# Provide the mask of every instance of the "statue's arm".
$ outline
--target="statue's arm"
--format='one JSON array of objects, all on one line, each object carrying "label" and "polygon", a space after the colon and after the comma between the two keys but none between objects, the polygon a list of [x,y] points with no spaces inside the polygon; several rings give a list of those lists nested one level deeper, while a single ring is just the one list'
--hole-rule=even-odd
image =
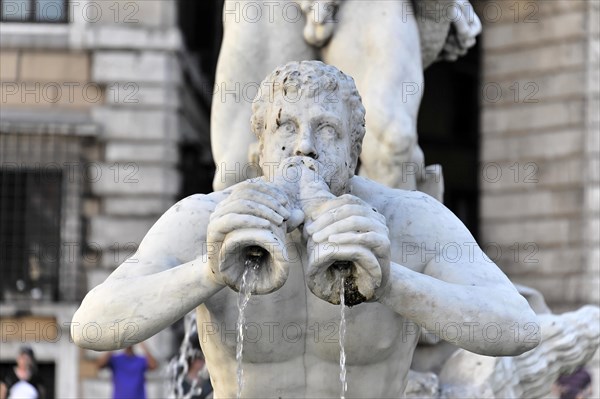
[{"label": "statue's arm", "polygon": [[208,266],[205,241],[208,221],[215,204],[209,196],[196,195],[182,200],[166,212],[149,231],[135,254],[116,269],[106,280],[88,293],[73,318],[71,333],[75,343],[82,347],[95,350],[113,350],[143,341],[165,328],[208,299],[224,286],[214,278]]},{"label": "statue's arm", "polygon": [[[411,242],[395,242],[392,231],[392,245],[403,249],[402,256],[396,256],[390,267],[389,287],[379,301],[388,305],[398,313],[448,341],[470,351],[491,356],[518,355],[537,346],[540,336],[536,316],[528,304],[498,267],[484,254],[461,221],[445,207],[433,199],[429,199],[426,206],[411,208],[412,224],[417,226],[409,235]],[[424,259],[425,266],[422,274],[400,264],[417,264]]]}]

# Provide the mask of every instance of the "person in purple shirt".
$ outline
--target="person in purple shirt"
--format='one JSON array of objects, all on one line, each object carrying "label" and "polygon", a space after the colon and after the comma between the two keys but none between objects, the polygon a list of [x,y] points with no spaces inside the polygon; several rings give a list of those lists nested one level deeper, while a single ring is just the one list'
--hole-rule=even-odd
[{"label": "person in purple shirt", "polygon": [[559,395],[560,399],[583,399],[592,397],[591,380],[591,374],[581,366],[570,374],[565,374],[560,376],[555,383],[553,388],[553,392]]},{"label": "person in purple shirt", "polygon": [[107,367],[111,369],[113,374],[113,399],[146,399],[145,384],[145,374],[146,370],[152,370],[157,367],[157,363],[155,359],[147,348],[143,342],[139,344],[145,356],[140,356],[134,353],[133,346],[126,347],[123,352],[119,353],[108,352],[98,359],[97,364],[100,368]]}]

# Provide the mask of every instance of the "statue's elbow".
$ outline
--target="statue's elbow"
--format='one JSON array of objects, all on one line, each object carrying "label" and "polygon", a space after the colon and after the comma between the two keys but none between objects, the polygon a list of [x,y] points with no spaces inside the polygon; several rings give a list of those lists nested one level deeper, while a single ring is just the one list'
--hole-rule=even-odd
[{"label": "statue's elbow", "polygon": [[537,335],[524,343],[524,349],[522,353],[528,352],[537,348],[541,341],[541,334],[538,333]]},{"label": "statue's elbow", "polygon": [[96,343],[91,341],[87,339],[81,334],[75,333],[72,328],[71,333],[71,337],[73,342],[79,347],[83,349],[94,350],[103,350],[98,348],[97,349]]},{"label": "statue's elbow", "polygon": [[517,302],[515,306],[511,308],[507,307],[504,311],[497,314],[499,317],[489,324],[484,326],[482,331],[487,348],[483,354],[490,356],[517,356],[534,349],[539,345],[541,338],[541,334],[540,323],[537,316],[525,301],[523,304]]},{"label": "statue's elbow", "polygon": [[529,320],[528,320],[524,326],[524,332],[525,338],[523,342],[525,348],[524,352],[526,352],[535,349],[540,343],[542,338],[541,333],[541,328],[540,323],[538,317],[533,313]]},{"label": "statue's elbow", "polygon": [[97,323],[91,328],[89,323],[86,329],[85,323],[83,328],[74,327],[77,325],[83,325],[73,320],[71,327],[71,339],[76,345],[83,349],[98,351],[111,351],[121,349],[114,341],[105,339],[102,335],[106,335]]},{"label": "statue's elbow", "polygon": [[70,326],[70,330],[71,338],[74,343],[81,348],[86,349],[96,349],[94,346],[95,342],[87,337],[87,332],[90,322],[86,320],[83,316],[80,308],[74,315]]},{"label": "statue's elbow", "polygon": [[70,330],[71,338],[74,343],[81,348],[86,349],[95,349],[92,341],[88,339],[83,332],[87,323],[83,322],[80,317],[76,314],[73,318],[70,326]]},{"label": "statue's elbow", "polygon": [[94,320],[90,320],[85,309],[80,308],[76,312],[73,317],[70,327],[70,333],[72,341],[81,348],[98,351],[118,350],[116,342],[110,339],[111,334],[106,333],[109,331],[103,323]]},{"label": "statue's elbow", "polygon": [[513,339],[512,352],[509,356],[517,356],[534,349],[541,343],[541,330],[538,318],[532,310],[528,309],[511,328],[511,331]]}]

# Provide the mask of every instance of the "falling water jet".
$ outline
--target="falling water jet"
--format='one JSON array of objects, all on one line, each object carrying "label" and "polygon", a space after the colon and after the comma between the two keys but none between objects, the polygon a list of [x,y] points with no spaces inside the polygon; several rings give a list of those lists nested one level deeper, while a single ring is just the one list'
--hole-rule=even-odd
[{"label": "falling water jet", "polygon": [[341,305],[340,316],[339,341],[340,347],[340,373],[341,391],[340,398],[345,399],[345,395],[347,390],[346,367],[345,341],[346,329],[345,306],[345,279],[344,275],[341,276],[340,299],[340,307]]},{"label": "falling water jet", "polygon": [[257,247],[256,251],[253,249],[248,251],[244,266],[244,271],[242,275],[242,281],[239,292],[238,301],[238,309],[239,311],[237,323],[237,341],[236,350],[237,372],[237,398],[240,399],[243,387],[243,370],[242,361],[243,345],[245,322],[245,310],[257,281],[257,272],[261,265],[260,260],[264,255],[261,249]]}]

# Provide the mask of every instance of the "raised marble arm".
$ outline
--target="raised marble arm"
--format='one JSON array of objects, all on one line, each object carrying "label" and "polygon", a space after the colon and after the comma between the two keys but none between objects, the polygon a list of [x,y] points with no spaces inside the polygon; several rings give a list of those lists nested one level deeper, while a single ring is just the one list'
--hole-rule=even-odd
[{"label": "raised marble arm", "polygon": [[[418,273],[396,263],[391,264],[389,291],[381,297],[379,301],[392,308],[398,313],[447,341],[472,352],[490,356],[511,356],[518,355],[536,347],[540,338],[540,329],[537,318],[524,299],[511,287],[493,279],[485,282],[467,278],[473,283],[463,282],[448,282],[440,278],[440,269],[446,267],[439,262],[429,264],[424,274]],[[434,273],[431,269],[437,269]]]},{"label": "raised marble arm", "polygon": [[114,350],[143,341],[170,325],[223,288],[224,284],[215,279],[208,265],[206,231],[210,213],[215,207],[214,197],[198,195],[184,199],[167,211],[149,231],[135,254],[121,265],[101,284],[90,291],[73,317],[71,333],[76,344],[84,348],[96,350]]},{"label": "raised marble arm", "polygon": [[200,258],[198,259],[159,273],[108,279],[88,293],[74,317],[71,327],[72,338],[78,346],[88,349],[99,350],[115,350],[144,341],[176,321],[224,287],[215,281],[205,263]]},{"label": "raised marble arm", "polygon": [[[402,255],[394,258],[390,268],[390,282],[385,294],[379,300],[393,309],[398,313],[448,341],[470,351],[491,356],[507,356],[518,355],[535,347],[539,343],[540,333],[537,317],[526,301],[501,271],[483,252],[460,220],[441,204],[431,198],[424,197],[416,201],[405,203],[399,212],[408,212],[410,221],[420,227],[397,234],[391,233],[392,246],[397,245],[402,248]],[[422,274],[400,264],[406,265],[425,264]],[[410,245],[405,241],[410,236]]]}]

